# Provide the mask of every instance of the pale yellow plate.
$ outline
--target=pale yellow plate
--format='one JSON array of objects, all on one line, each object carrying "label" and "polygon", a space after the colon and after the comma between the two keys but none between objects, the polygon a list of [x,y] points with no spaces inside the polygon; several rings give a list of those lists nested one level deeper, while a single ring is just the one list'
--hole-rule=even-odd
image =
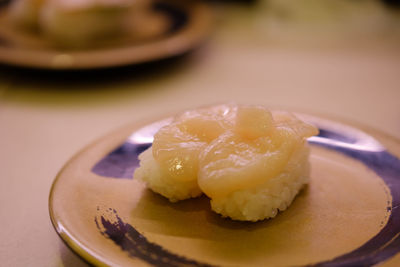
[{"label": "pale yellow plate", "polygon": [[[95,265],[128,266],[298,266],[314,264],[340,266],[370,265],[383,262],[389,266],[397,266],[393,258],[400,248],[397,244],[400,225],[394,223],[400,215],[392,208],[399,202],[398,185],[400,165],[396,155],[400,155],[400,142],[374,130],[356,128],[321,118],[302,115],[304,119],[316,124],[322,129],[321,136],[311,139],[311,158],[312,170],[310,184],[296,198],[290,208],[273,219],[255,223],[237,222],[222,218],[210,210],[209,200],[205,197],[173,203],[150,191],[140,182],[129,178],[134,168],[136,155],[148,145],[155,130],[167,121],[151,124],[132,124],[109,135],[91,144],[71,159],[60,172],[53,185],[49,201],[50,216],[56,231],[69,247],[87,261]],[[385,150],[385,146],[390,148],[390,153]]]},{"label": "pale yellow plate", "polygon": [[39,32],[34,32],[16,27],[10,22],[7,4],[0,3],[0,63],[33,68],[70,70],[103,68],[143,63],[181,55],[198,46],[205,40],[209,33],[211,24],[211,12],[207,5],[199,1],[194,1],[152,0],[152,5],[147,15],[140,18],[140,32],[115,38],[111,40],[99,41],[96,46],[79,49],[63,49],[59,47]]}]

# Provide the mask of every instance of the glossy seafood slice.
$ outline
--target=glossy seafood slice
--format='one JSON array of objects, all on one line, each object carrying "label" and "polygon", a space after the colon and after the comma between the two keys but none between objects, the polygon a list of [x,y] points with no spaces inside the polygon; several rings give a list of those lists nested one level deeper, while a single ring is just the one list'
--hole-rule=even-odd
[{"label": "glossy seafood slice", "polygon": [[[135,173],[135,177],[144,181],[148,184],[150,188],[173,201],[181,200],[187,198],[194,197],[201,194],[197,184],[199,155],[209,143],[223,133],[227,128],[232,127],[233,109],[224,105],[215,107],[211,109],[203,109],[186,112],[177,116],[171,124],[163,127],[155,134],[153,144],[151,149],[152,153],[152,157],[147,156],[141,159],[141,166]],[[161,190],[162,185],[171,189],[169,190]],[[163,177],[155,181],[154,177]],[[143,173],[141,169],[146,169],[147,171]]]},{"label": "glossy seafood slice", "polygon": [[135,173],[135,177],[146,182],[152,190],[174,201],[197,196],[204,192],[211,200],[212,209],[218,213],[233,219],[254,221],[274,217],[279,211],[287,208],[300,190],[308,181],[309,171],[307,137],[319,133],[316,128],[301,121],[291,114],[282,112],[270,112],[265,107],[255,106],[222,105],[210,108],[188,111],[176,117],[171,124],[163,127],[155,134],[152,148],[140,155],[141,166]]},{"label": "glossy seafood slice", "polygon": [[275,116],[275,120],[270,112],[264,108],[260,107],[240,107],[237,112],[235,127],[209,144],[200,156],[199,184],[204,193],[211,197],[222,196],[236,190],[253,187],[258,185],[282,172],[294,151],[299,147],[303,145],[306,137],[316,133],[315,128],[300,121],[293,116],[288,114],[279,113]]}]

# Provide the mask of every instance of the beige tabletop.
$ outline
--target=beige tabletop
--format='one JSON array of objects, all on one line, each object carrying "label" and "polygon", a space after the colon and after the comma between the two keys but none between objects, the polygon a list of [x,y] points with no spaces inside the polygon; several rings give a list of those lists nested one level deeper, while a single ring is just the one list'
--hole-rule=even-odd
[{"label": "beige tabletop", "polygon": [[238,2],[214,4],[215,26],[209,40],[197,50],[183,57],[150,65],[120,69],[100,73],[68,74],[28,71],[0,66],[0,238],[0,266],[82,266],[87,265],[65,246],[53,229],[48,214],[48,195],[54,177],[67,160],[88,143],[128,123],[203,105],[225,102],[251,103],[336,117],[378,129],[393,137],[400,138],[400,13],[377,1],[255,1],[251,4]]}]

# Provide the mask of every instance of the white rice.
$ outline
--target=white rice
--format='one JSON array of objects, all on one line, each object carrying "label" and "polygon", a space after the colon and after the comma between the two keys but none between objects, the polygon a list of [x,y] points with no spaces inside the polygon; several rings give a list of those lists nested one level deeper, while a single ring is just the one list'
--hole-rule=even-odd
[{"label": "white rice", "polygon": [[308,159],[309,149],[306,143],[303,147],[293,154],[285,169],[280,175],[268,180],[263,184],[258,186],[233,192],[225,197],[211,200],[211,206],[214,211],[220,214],[224,217],[229,217],[235,220],[248,221],[256,221],[275,217],[279,211],[283,211],[287,209],[304,185],[308,183],[310,169]]},{"label": "white rice", "polygon": [[158,193],[167,198],[172,202],[177,202],[177,201],[195,197],[200,196],[203,192],[198,188],[197,180],[183,181],[179,181],[170,176],[168,173],[162,171],[159,165],[155,160],[152,154],[152,148],[150,147],[139,155],[140,167],[136,169],[134,174],[134,178],[144,181],[151,190]]}]

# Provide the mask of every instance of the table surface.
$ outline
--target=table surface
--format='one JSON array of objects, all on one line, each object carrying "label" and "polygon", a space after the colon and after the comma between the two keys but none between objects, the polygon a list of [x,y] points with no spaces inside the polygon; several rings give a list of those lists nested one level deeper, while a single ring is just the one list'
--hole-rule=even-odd
[{"label": "table surface", "polygon": [[[0,66],[0,212],[1,225],[0,260],[2,266],[84,266],[87,265],[68,249],[55,233],[48,216],[48,195],[54,177],[67,160],[87,144],[128,123],[203,105],[226,102],[249,103],[332,116],[359,123],[382,131],[396,138],[400,138],[400,12],[377,1],[303,1],[273,1],[223,2],[213,3],[215,26],[208,41],[193,52],[178,58],[150,64],[97,72],[75,73],[54,73],[18,69]],[[400,261],[396,257],[386,264],[395,266]]]}]

